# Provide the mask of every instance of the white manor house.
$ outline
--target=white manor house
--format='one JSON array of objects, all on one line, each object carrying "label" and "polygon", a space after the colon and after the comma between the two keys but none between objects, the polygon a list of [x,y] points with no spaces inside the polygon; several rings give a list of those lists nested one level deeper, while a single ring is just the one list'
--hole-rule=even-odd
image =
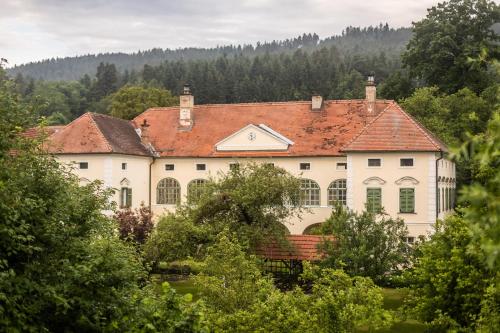
[{"label": "white manor house", "polygon": [[94,113],[87,113],[65,126],[51,127],[48,148],[60,161],[71,165],[82,181],[101,180],[105,186],[117,189],[113,199],[121,207],[138,208],[142,202],[150,206],[155,215],[160,215],[167,210],[174,210],[179,202],[184,202],[191,190],[219,172],[227,171],[234,165],[251,161],[259,163],[272,163],[302,178],[302,203],[311,209],[299,220],[293,220],[286,224],[291,234],[302,234],[310,226],[324,221],[331,214],[332,208],[338,202],[355,211],[366,209],[376,212],[383,208],[390,216],[404,218],[410,233],[410,239],[432,232],[434,223],[452,210],[455,187],[455,165],[446,158],[447,147],[407,113],[394,100],[376,100],[376,88],[370,76],[366,88],[366,98],[361,100],[326,100],[315,94],[310,101],[196,105],[188,85],[183,89],[179,107],[161,107],[148,109],[131,121]]}]

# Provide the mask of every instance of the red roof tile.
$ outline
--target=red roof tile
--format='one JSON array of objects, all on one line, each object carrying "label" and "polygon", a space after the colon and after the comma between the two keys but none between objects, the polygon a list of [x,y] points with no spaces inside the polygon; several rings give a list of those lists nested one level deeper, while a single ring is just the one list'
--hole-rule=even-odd
[{"label": "red roof tile", "polygon": [[[353,138],[365,125],[365,100],[351,100],[347,101],[325,101],[322,111],[316,112],[311,112],[311,102],[251,103],[238,104],[194,105],[194,125],[190,131],[180,131],[178,127],[179,107],[174,107],[149,109],[133,120],[137,128],[145,119],[150,126],[148,130],[148,136],[152,144],[161,156],[188,157],[261,156],[333,156],[344,155],[340,149]],[[215,144],[249,124],[264,124],[294,142],[286,152],[261,151],[241,152],[217,152]],[[390,102],[379,100],[376,108],[381,111]]]},{"label": "red roof tile", "polygon": [[23,136],[27,138],[35,138],[41,135],[41,134],[49,136],[56,132],[60,131],[61,130],[66,126],[64,125],[55,125],[57,126],[53,126],[35,127],[31,128],[22,133],[22,137]]},{"label": "red roof tile", "polygon": [[49,152],[54,153],[65,153],[69,154],[78,153],[118,153],[145,156],[150,154],[146,147],[141,143],[140,139],[131,123],[128,121],[100,114],[90,113],[85,113],[59,131],[53,134],[49,138],[49,143],[46,145]]},{"label": "red roof tile", "polygon": [[257,248],[256,253],[257,255],[268,259],[279,260],[290,259],[301,260],[316,261],[321,260],[324,255],[317,247],[326,239],[334,239],[331,237],[308,235],[288,235],[287,238],[290,244],[281,244],[275,241],[268,242]]},{"label": "red roof tile", "polygon": [[447,147],[438,139],[407,113],[403,111],[397,103],[392,103],[377,116],[357,135],[353,138],[351,142],[344,147],[342,151],[441,151],[447,151]]}]

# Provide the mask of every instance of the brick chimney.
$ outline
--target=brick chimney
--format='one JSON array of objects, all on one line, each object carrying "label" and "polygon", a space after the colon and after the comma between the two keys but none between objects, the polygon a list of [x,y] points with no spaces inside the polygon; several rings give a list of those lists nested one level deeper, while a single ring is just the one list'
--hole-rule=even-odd
[{"label": "brick chimney", "polygon": [[179,125],[181,129],[188,130],[192,128],[193,124],[193,119],[194,97],[191,93],[189,84],[185,84],[183,88],[182,94],[180,96],[180,106],[179,121]]},{"label": "brick chimney", "polygon": [[368,115],[375,115],[376,111],[375,107],[376,105],[376,87],[374,79],[374,75],[370,75],[367,77],[366,88],[365,86],[366,95],[366,99],[367,111]]},{"label": "brick chimney", "polygon": [[311,110],[316,112],[321,110],[323,105],[323,99],[321,95],[317,94],[314,94],[313,93],[312,98]]},{"label": "brick chimney", "polygon": [[151,144],[149,134],[149,129],[148,129],[150,125],[148,124],[146,119],[144,119],[142,124],[140,126],[140,135],[142,143],[147,146]]}]

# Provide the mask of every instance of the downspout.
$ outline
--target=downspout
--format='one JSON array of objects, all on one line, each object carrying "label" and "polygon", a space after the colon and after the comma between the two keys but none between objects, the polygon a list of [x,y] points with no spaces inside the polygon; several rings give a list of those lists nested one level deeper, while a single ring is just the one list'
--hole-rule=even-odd
[{"label": "downspout", "polygon": [[436,188],[435,192],[436,194],[435,198],[436,208],[436,220],[438,219],[440,207],[438,207],[438,200],[439,202],[438,195],[439,184],[438,181],[438,165],[439,161],[443,159],[444,155],[443,156],[443,151],[440,151],[440,156],[437,160],[436,158],[435,167],[436,165],[435,172],[436,176],[435,180],[436,184]]},{"label": "downspout", "polygon": [[151,169],[152,171],[152,166],[154,163],[156,159],[155,156],[152,156],[152,160],[150,164],[149,165],[149,200],[148,198],[149,204],[149,209],[151,212],[152,208],[151,195],[152,186],[151,181],[152,183],[152,174]]}]

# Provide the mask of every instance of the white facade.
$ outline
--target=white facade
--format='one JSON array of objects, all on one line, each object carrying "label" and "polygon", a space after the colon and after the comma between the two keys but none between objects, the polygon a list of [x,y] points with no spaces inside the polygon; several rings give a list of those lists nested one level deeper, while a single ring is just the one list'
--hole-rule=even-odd
[{"label": "white facade", "polygon": [[[445,196],[443,189],[454,188],[455,166],[451,161],[444,159],[434,152],[384,152],[374,153],[349,153],[343,157],[278,157],[256,158],[156,158],[114,154],[98,154],[56,155],[62,163],[74,166],[73,170],[82,181],[93,180],[101,180],[106,187],[114,188],[116,192],[113,198],[119,208],[121,201],[121,188],[132,188],[132,208],[138,208],[142,202],[151,206],[153,212],[157,217],[168,211],[174,211],[177,205],[159,204],[157,196],[157,186],[162,179],[169,178],[175,179],[180,186],[181,202],[186,202],[188,184],[195,179],[206,179],[217,176],[220,172],[229,172],[230,164],[235,163],[243,164],[247,162],[270,163],[283,168],[296,176],[316,182],[319,187],[319,204],[308,207],[310,212],[304,214],[301,220],[296,219],[287,222],[286,226],[292,234],[301,234],[311,225],[322,222],[331,215],[332,209],[328,204],[328,188],[335,180],[346,180],[346,207],[360,212],[365,209],[368,188],[379,188],[381,193],[381,205],[390,216],[404,219],[413,238],[431,233],[437,216],[436,185],[446,201],[440,200],[439,219],[451,212],[452,206],[445,203],[452,199]],[[399,199],[401,187],[414,189],[414,212],[402,214]],[[368,159],[380,159],[380,166],[368,166]],[[401,159],[413,159],[413,166],[401,166]],[[88,163],[88,169],[78,169],[80,161]],[[309,170],[300,170],[300,163],[309,163]],[[438,183],[436,184],[436,164],[438,168]],[[204,170],[200,170],[197,165],[204,165]],[[345,162],[347,169],[343,168]],[[452,195],[451,189],[448,196]]]}]

